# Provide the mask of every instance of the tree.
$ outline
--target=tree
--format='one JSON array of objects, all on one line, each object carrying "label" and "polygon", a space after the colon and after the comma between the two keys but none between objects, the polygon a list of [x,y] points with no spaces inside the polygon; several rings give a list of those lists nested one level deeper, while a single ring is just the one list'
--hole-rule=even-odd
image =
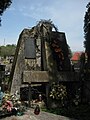
[{"label": "tree", "polygon": [[85,12],[84,23],[84,35],[85,41],[84,42],[85,50],[87,54],[88,59],[87,60],[88,65],[90,65],[90,2],[89,2],[86,7],[87,9],[86,14]]},{"label": "tree", "polygon": [[[11,0],[0,0],[0,16],[2,16],[3,13],[11,4],[12,3]],[[0,25],[1,23],[1,17],[0,18]]]},{"label": "tree", "polygon": [[11,56],[15,54],[16,45],[12,44],[12,45],[7,44],[9,45],[4,46],[0,46],[0,56],[4,57],[9,56]]}]

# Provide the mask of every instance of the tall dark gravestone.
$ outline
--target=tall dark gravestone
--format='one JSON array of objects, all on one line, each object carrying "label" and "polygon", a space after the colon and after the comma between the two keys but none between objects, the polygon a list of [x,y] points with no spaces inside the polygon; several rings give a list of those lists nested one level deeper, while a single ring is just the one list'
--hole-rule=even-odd
[{"label": "tall dark gravestone", "polygon": [[[34,84],[38,85],[39,84],[45,84],[46,86],[46,94],[48,100],[48,96],[49,92],[48,93],[49,86],[53,81],[57,81],[60,80],[62,74],[61,73],[62,70],[66,70],[70,71],[70,61],[68,57],[68,47],[65,35],[65,33],[54,31],[52,31],[51,27],[51,25],[53,29],[53,25],[49,22],[47,21],[43,22],[43,20],[41,23],[31,29],[24,29],[21,33],[18,41],[15,55],[13,63],[11,72],[10,79],[11,93],[16,93],[14,92],[18,90],[20,93],[20,89],[23,83],[27,84],[25,83],[29,84],[29,86]],[[58,65],[61,68],[59,69],[58,70]],[[67,76],[65,79],[67,80]],[[56,58],[54,57],[56,56]],[[56,46],[58,47],[55,47]],[[54,55],[55,53],[55,56]]]}]

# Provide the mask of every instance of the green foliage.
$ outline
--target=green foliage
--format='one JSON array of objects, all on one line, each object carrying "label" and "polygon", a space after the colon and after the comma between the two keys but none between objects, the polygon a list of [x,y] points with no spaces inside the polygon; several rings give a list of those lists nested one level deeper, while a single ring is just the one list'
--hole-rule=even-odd
[{"label": "green foliage", "polygon": [[57,108],[53,109],[47,109],[43,111],[47,112],[52,113],[60,115],[65,116],[79,120],[90,120],[90,105],[83,104],[85,105],[73,106],[69,106],[68,104],[68,109],[64,107],[60,108],[55,109]]},{"label": "green foliage", "polygon": [[90,2],[89,2],[86,7],[87,9],[86,14],[85,12],[84,23],[84,35],[85,39],[84,44],[86,51],[88,54],[90,51]]},{"label": "green foliage", "polygon": [[51,86],[50,97],[53,99],[62,101],[60,102],[63,103],[64,99],[67,97],[66,86],[65,86],[61,84],[57,84],[53,83],[52,88]]},{"label": "green foliage", "polygon": [[[11,4],[12,3],[11,0],[0,0],[0,15],[1,17],[3,13]],[[1,23],[1,19],[0,17],[0,21]]]},{"label": "green foliage", "polygon": [[[62,35],[62,40],[60,40],[60,38],[59,34],[62,34],[60,33],[59,33],[57,27],[53,24],[51,20],[42,20],[36,25],[35,30],[35,37],[41,36],[40,37],[42,41],[44,40],[48,42],[50,46],[51,51],[52,49],[53,58],[55,59],[57,66],[58,71],[65,70],[71,70],[70,59],[71,55],[71,51],[70,48],[67,43],[66,38],[64,32]],[[55,30],[55,34],[54,36],[54,32],[51,31]]]},{"label": "green foliage", "polygon": [[15,54],[16,45],[12,44],[13,45],[0,46],[0,56],[4,57],[9,56],[11,56]]}]

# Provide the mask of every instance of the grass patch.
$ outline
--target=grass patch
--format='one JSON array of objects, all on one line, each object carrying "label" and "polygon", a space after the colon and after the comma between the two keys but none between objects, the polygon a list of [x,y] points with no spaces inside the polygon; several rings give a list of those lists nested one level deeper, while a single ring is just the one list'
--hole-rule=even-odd
[{"label": "grass patch", "polygon": [[65,107],[52,109],[43,109],[43,111],[53,113],[59,115],[68,116],[66,117],[76,118],[78,120],[90,120],[90,105],[80,105],[78,106],[73,106],[66,108]]}]

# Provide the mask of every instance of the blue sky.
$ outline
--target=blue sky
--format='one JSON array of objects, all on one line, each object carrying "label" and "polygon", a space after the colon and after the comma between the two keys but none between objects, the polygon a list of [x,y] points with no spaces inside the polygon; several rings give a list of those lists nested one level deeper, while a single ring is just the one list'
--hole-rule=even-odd
[{"label": "blue sky", "polygon": [[83,22],[85,14],[86,8],[86,6],[89,1],[90,0],[11,0],[13,1],[12,4],[9,9],[7,9],[4,13],[2,17],[2,25],[0,28],[0,45],[13,44],[17,44],[18,39],[21,32],[24,28],[30,28],[36,25],[39,20],[44,19],[48,20],[51,19],[55,25],[56,25],[60,32],[65,32],[67,41],[72,51],[79,51],[84,50],[83,43],[84,39],[84,35],[83,28],[84,22]]}]

